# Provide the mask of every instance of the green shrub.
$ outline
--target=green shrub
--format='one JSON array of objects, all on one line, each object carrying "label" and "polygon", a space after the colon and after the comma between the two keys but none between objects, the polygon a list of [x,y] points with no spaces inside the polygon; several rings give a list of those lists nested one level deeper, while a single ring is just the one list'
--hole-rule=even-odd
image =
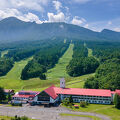
[{"label": "green shrub", "polygon": [[16,114],[15,117],[11,118],[11,120],[28,120],[28,117],[24,116],[20,117],[19,118]]},{"label": "green shrub", "polygon": [[80,103],[80,107],[86,107],[87,105],[88,104],[84,101],[81,101]]},{"label": "green shrub", "polygon": [[69,100],[70,99],[66,98],[62,101],[63,105],[68,106],[69,106]]},{"label": "green shrub", "polygon": [[22,106],[22,103],[11,103],[12,106]]},{"label": "green shrub", "polygon": [[120,109],[120,96],[117,94],[115,94],[114,101],[115,107],[118,109]]}]

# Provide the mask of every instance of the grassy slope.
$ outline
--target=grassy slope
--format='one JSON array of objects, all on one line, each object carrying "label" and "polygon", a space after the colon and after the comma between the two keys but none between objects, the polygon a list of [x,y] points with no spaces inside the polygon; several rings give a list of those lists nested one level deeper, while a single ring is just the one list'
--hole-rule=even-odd
[{"label": "grassy slope", "polygon": [[[62,113],[59,115],[64,116],[70,116],[74,118],[75,117],[82,117],[91,118],[93,120],[101,120],[101,119],[95,116],[86,115],[82,115],[72,114]],[[67,118],[66,117],[66,119],[67,119]]]},{"label": "grassy slope", "polygon": [[[114,109],[114,105],[103,105],[95,104],[91,104],[86,108],[82,108],[80,107],[78,111],[78,109],[75,111],[89,112],[95,112],[100,114],[104,114],[111,117],[112,119],[113,120],[120,120],[120,110],[119,110],[115,108]],[[88,77],[93,75],[94,77],[94,74],[89,74],[91,75],[85,75],[80,77],[82,78],[79,77],[78,78],[76,76],[76,82],[78,81],[80,81],[78,79],[80,78],[80,79],[82,82],[78,83],[76,83],[73,81],[70,82],[76,84],[66,85],[69,87],[73,87],[77,88],[78,87],[82,87],[83,84],[84,86],[84,80]],[[88,55],[89,57],[94,55],[92,55],[92,50],[88,48]],[[72,109],[75,110],[75,108]]]},{"label": "grassy slope", "polygon": [[[113,106],[115,105],[108,105],[94,104],[88,104],[90,105],[85,108],[79,107],[79,109],[75,109],[73,106],[72,110],[77,111],[86,112],[90,112],[95,113],[93,112],[97,113],[102,114],[109,116],[111,116],[109,117],[113,120],[120,120],[120,110],[117,109]],[[77,103],[75,104],[79,105],[79,103]],[[67,108],[72,109],[70,107]]]},{"label": "grassy slope", "polygon": [[15,66],[11,69],[12,70],[8,72],[6,76],[0,77],[0,86],[11,89],[21,89],[24,83],[20,80],[20,75],[22,70],[29,60],[33,58],[28,58],[28,59],[20,61],[21,62],[17,62],[13,65]]},{"label": "grassy slope", "polygon": [[71,43],[68,49],[63,56],[59,59],[58,64],[55,64],[57,65],[53,68],[49,70],[48,71],[46,74],[48,79],[50,80],[51,79],[58,79],[62,77],[68,77],[69,76],[66,72],[66,67],[71,59],[72,59],[73,51],[73,49],[74,45],[72,44]]},{"label": "grassy slope", "polygon": [[[34,78],[29,80],[23,81],[20,79],[20,75],[22,70],[27,63],[30,59],[23,60],[19,62],[16,62],[14,66],[10,72],[8,72],[8,74],[6,76],[0,77],[0,85],[5,88],[8,89],[15,89],[16,91],[19,90],[24,89],[22,88],[29,90],[38,90],[36,91],[42,90],[49,86],[53,84],[59,85],[59,78],[65,76],[63,75],[68,76],[65,71],[66,67],[66,66],[72,58],[73,50],[73,44],[71,44],[67,51],[65,53],[60,59],[58,63],[54,68],[48,71],[47,76],[48,74],[48,79],[46,80],[41,80],[38,78]],[[51,70],[52,72],[52,73],[50,72]],[[69,81],[69,80],[70,79],[66,80]]]},{"label": "grassy slope", "polygon": [[[72,82],[68,82],[66,85],[66,87],[73,88],[83,88],[85,80],[90,77],[96,75],[94,73],[90,74],[84,75],[77,77],[65,78],[68,79],[72,79],[70,81]],[[91,56],[93,56],[92,51],[92,49],[87,48],[88,50],[88,54],[89,58]],[[87,47],[86,43],[84,43],[84,46]]]},{"label": "grassy slope", "polygon": [[41,80],[38,78],[34,78],[29,80],[23,81],[20,79],[20,75],[22,70],[27,63],[31,58],[29,58],[25,60],[19,61],[21,62],[16,62],[13,68],[12,69],[6,76],[0,77],[0,86],[1,86],[7,89],[15,89],[16,91],[20,90],[24,88],[26,90],[34,90],[39,91],[43,90],[53,84],[56,84],[54,85],[59,86],[59,78],[64,77],[65,77],[66,81],[66,87],[77,88],[82,88],[84,84],[85,78],[86,80],[89,76],[93,76],[94,74],[85,75],[78,77],[70,77],[66,72],[66,67],[71,59],[72,59],[73,49],[74,45],[72,44],[70,44],[70,46],[63,56],[60,59],[54,68],[50,69],[46,74],[47,74],[47,80]]},{"label": "grassy slope", "polygon": [[7,51],[9,50],[6,50],[1,52],[1,57],[2,57],[9,52]]}]

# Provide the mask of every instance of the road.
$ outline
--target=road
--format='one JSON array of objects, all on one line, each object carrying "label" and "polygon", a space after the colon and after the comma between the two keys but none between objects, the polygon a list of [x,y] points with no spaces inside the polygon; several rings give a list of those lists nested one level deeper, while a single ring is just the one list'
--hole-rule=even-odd
[{"label": "road", "polygon": [[66,109],[68,108],[60,107],[56,107],[46,108],[39,106],[28,106],[26,105],[22,107],[14,107],[0,106],[0,115],[9,116],[13,116],[17,115],[20,116],[24,116],[24,115],[28,117],[33,119],[48,120],[65,120],[67,119],[72,120],[76,119],[74,120],[91,120],[90,118],[82,117],[75,117],[63,116],[65,117],[60,116],[60,113],[76,114],[81,115],[86,115],[95,116],[101,118],[101,120],[112,120],[109,117],[102,115],[94,113],[82,112],[76,112]]}]

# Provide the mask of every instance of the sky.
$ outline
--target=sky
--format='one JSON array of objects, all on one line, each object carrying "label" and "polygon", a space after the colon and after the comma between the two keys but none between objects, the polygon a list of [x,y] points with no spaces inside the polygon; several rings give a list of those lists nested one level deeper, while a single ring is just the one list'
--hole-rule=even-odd
[{"label": "sky", "polygon": [[109,29],[120,32],[120,0],[0,0],[0,20],[1,20],[8,17],[16,17],[21,20],[28,22],[32,22],[34,21],[39,24],[51,22],[64,22],[77,25],[96,31],[101,31],[104,29]]}]

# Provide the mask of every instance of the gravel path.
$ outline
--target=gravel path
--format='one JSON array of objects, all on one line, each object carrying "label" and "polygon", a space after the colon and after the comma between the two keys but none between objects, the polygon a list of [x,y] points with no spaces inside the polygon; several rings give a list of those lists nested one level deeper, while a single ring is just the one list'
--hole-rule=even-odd
[{"label": "gravel path", "polygon": [[46,108],[39,106],[26,106],[26,105],[23,107],[14,107],[0,106],[0,115],[10,116],[14,116],[16,115],[20,116],[24,116],[24,115],[29,117],[30,118],[34,119],[47,120],[67,120],[65,119],[74,120],[91,120],[90,118],[76,117],[70,117],[68,116],[64,117],[66,116],[63,117],[58,114],[62,113],[75,114],[82,115],[86,115],[95,116],[101,118],[103,120],[112,120],[108,117],[103,115],[93,113],[83,112],[74,112],[63,107],[56,107]]}]

